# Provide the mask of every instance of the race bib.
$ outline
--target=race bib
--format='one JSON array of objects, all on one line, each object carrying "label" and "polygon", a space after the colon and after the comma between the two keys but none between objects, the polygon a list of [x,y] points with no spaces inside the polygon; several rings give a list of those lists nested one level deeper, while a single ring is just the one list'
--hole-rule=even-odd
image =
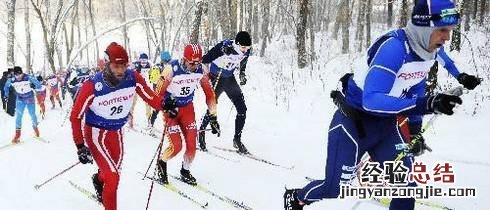
[{"label": "race bib", "polygon": [[90,108],[95,114],[106,119],[110,119],[112,120],[119,119],[127,117],[131,109],[133,99],[136,93],[135,91],[135,87],[127,87],[129,88],[120,89],[116,91],[109,93],[105,95],[97,96],[94,98]]}]

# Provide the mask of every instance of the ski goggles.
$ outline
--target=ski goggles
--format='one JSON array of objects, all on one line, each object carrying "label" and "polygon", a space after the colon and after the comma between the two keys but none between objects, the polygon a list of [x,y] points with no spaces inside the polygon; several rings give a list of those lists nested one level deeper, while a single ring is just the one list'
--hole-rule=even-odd
[{"label": "ski goggles", "polygon": [[199,61],[186,61],[190,64],[188,65],[194,65],[192,66],[197,65],[201,63],[200,59]]}]

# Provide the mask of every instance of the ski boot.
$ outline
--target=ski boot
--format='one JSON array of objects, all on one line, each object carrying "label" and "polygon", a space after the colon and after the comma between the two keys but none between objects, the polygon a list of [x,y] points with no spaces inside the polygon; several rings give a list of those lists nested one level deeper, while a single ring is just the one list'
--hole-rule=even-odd
[{"label": "ski boot", "polygon": [[92,177],[93,184],[96,191],[96,196],[98,201],[101,203],[103,202],[102,192],[103,190],[103,183],[99,180],[98,175],[98,173],[94,173]]},{"label": "ski boot", "polygon": [[181,175],[181,177],[182,181],[190,185],[197,185],[196,179],[193,177],[189,170],[187,170],[182,167],[180,171]]},{"label": "ski boot", "polygon": [[170,183],[168,182],[167,167],[167,163],[162,160],[158,160],[157,163],[157,169],[159,177],[158,181],[160,182],[158,183],[165,184],[163,185]]},{"label": "ski boot", "polygon": [[202,131],[198,133],[198,137],[199,147],[201,151],[206,152],[209,150],[206,147],[205,137],[205,133],[206,132]]},{"label": "ski boot", "polygon": [[39,138],[40,137],[40,133],[38,127],[33,127],[34,131],[34,134],[36,138]]},{"label": "ski boot", "polygon": [[305,204],[300,204],[300,202],[297,197],[297,189],[286,189],[286,190],[283,196],[284,200],[284,209],[287,210],[302,210],[304,205]]},{"label": "ski boot", "polygon": [[235,137],[233,140],[233,147],[239,150],[237,152],[241,154],[250,154],[247,149],[243,144],[244,143],[242,143],[240,138]]},{"label": "ski boot", "polygon": [[11,143],[14,144],[20,143],[20,141],[21,129],[16,129],[14,138],[13,138]]}]

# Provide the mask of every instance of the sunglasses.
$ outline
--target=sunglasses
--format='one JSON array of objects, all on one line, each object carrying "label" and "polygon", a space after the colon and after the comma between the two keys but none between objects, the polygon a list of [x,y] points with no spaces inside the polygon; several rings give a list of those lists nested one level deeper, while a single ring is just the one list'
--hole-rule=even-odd
[{"label": "sunglasses", "polygon": [[201,63],[201,61],[186,61],[190,64],[188,65],[197,65]]}]

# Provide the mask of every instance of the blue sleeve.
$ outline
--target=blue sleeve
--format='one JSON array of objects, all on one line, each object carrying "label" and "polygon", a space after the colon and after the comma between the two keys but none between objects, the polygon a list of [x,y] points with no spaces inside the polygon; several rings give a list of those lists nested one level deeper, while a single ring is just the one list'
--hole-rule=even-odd
[{"label": "blue sleeve", "polygon": [[214,60],[224,55],[223,51],[222,50],[223,42],[221,42],[216,45],[203,56],[203,58],[202,63],[206,64],[210,63]]},{"label": "blue sleeve", "polygon": [[441,47],[438,51],[437,56],[437,60],[453,77],[457,78],[460,73],[456,66],[455,66],[454,62],[445,52],[443,47]]},{"label": "blue sleeve", "polygon": [[6,82],[3,90],[5,98],[6,97],[8,97],[9,93],[9,89],[11,85],[12,81],[12,80],[10,77]]},{"label": "blue sleeve", "polygon": [[41,84],[39,82],[35,77],[31,76],[29,76],[29,80],[33,85],[34,83],[35,88],[37,89],[41,88]]},{"label": "blue sleeve", "polygon": [[369,66],[369,71],[365,79],[363,91],[363,108],[367,111],[381,114],[394,115],[403,112],[406,114],[425,114],[425,97],[409,98],[402,98],[390,96],[389,94],[394,84],[397,73],[402,66],[406,55],[405,47],[403,43],[395,38],[389,38],[381,45],[374,55],[371,63]]}]

